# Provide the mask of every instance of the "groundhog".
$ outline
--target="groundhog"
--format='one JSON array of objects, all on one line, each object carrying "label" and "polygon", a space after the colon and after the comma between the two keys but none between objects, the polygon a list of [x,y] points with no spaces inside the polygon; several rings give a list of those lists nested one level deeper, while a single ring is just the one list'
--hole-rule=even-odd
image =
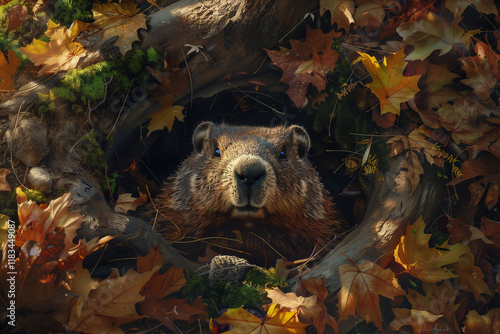
[{"label": "groundhog", "polygon": [[310,139],[304,128],[296,125],[270,128],[264,127],[218,125],[207,121],[198,126],[193,135],[194,152],[182,163],[175,175],[169,178],[150,211],[150,216],[155,217],[155,228],[186,257],[195,261],[204,256],[208,247],[217,253],[234,255],[248,259],[252,263],[263,266],[272,266],[278,258],[295,260],[307,258],[328,244],[343,230],[342,222],[328,192],[321,183],[318,174],[309,162],[307,155],[310,145]]}]

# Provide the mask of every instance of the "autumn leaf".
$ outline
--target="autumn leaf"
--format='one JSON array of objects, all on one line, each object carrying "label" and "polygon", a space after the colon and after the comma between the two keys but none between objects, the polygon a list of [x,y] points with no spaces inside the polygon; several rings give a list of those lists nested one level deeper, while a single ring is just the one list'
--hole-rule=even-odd
[{"label": "autumn leaf", "polygon": [[0,90],[14,90],[14,79],[16,72],[21,60],[17,57],[14,51],[9,48],[7,54],[9,61],[8,63],[3,53],[4,52],[0,52],[0,80],[1,78],[0,86]]},{"label": "autumn leaf", "polygon": [[412,225],[408,225],[404,236],[402,236],[394,252],[395,261],[403,266],[409,274],[425,282],[438,282],[450,278],[457,277],[451,270],[442,267],[459,261],[461,255],[470,252],[467,246],[459,244],[450,245],[446,242],[435,248],[430,248],[428,242],[432,235],[424,233],[425,223],[421,217]]},{"label": "autumn leaf", "polygon": [[187,299],[167,298],[155,299],[148,302],[139,304],[139,310],[141,314],[158,320],[168,328],[175,331],[176,327],[173,325],[173,321],[178,320],[182,320],[190,322],[199,319],[203,320],[208,319],[207,306],[201,302],[201,297],[193,304],[199,304],[196,307],[188,302]]},{"label": "autumn leaf", "polygon": [[9,11],[7,15],[8,20],[8,24],[7,31],[8,32],[17,28],[21,26],[24,22],[28,14],[28,10],[26,6],[22,5],[14,5]]},{"label": "autumn leaf", "polygon": [[144,296],[139,293],[146,282],[151,278],[153,271],[140,274],[131,269],[120,277],[117,268],[106,279],[100,282],[96,288],[90,291],[85,303],[80,298],[73,308],[68,325],[69,329],[75,331],[82,331],[86,333],[120,333],[119,325],[123,323],[132,321],[143,317],[136,312],[135,304],[143,300]]},{"label": "autumn leaf", "polygon": [[480,67],[484,67],[488,66],[492,74],[496,80],[500,80],[500,68],[499,66],[500,56],[492,50],[491,46],[477,39],[474,50],[477,56],[469,57],[463,57],[458,59],[464,60],[468,60],[473,62]]},{"label": "autumn leaf", "polygon": [[281,47],[279,51],[265,49],[273,64],[277,66],[283,70],[283,75],[280,81],[288,85],[287,95],[291,98],[297,108],[301,107],[306,100],[306,95],[309,85],[312,84],[320,92],[326,89],[326,77],[327,73],[333,71],[339,55],[338,51],[331,48],[334,39],[342,35],[333,31],[325,34],[319,29],[312,29],[308,25],[306,35],[306,40],[302,42],[295,40],[290,40],[291,50]]},{"label": "autumn leaf", "polygon": [[493,242],[496,246],[500,248],[500,222],[491,220],[486,217],[482,216],[484,217],[481,217],[481,230],[487,238]]},{"label": "autumn leaf", "polygon": [[484,203],[490,210],[497,204],[500,193],[499,184],[500,186],[500,165],[498,160],[490,154],[485,154],[475,159],[467,159],[462,165],[460,169],[461,175],[453,179],[448,185],[454,186],[464,181],[481,176],[485,176],[482,179],[475,181],[469,185],[468,189],[471,194],[471,205],[476,206],[483,197],[486,190],[488,190],[484,199]]},{"label": "autumn leaf", "polygon": [[386,15],[386,10],[393,8],[396,8],[397,4],[394,0],[357,0],[356,3],[357,7],[354,16],[355,26],[359,26],[380,27]]},{"label": "autumn leaf", "polygon": [[158,82],[158,86],[151,89],[148,89],[148,93],[154,97],[160,97],[171,94],[175,95],[179,95],[183,93],[186,89],[188,81],[186,73],[179,68],[170,66],[166,61],[164,61],[163,70],[159,71],[151,67],[147,67],[147,69],[152,76]]},{"label": "autumn leaf", "polygon": [[331,20],[332,26],[335,22],[337,25],[337,30],[344,29],[347,33],[350,29],[350,24],[354,22],[353,16],[355,6],[354,1],[350,0],[320,0],[320,15],[323,16],[326,11],[330,11],[331,16]]},{"label": "autumn leaf", "polygon": [[450,265],[450,267],[458,276],[457,280],[459,285],[460,290],[472,292],[477,301],[485,299],[480,296],[482,294],[492,294],[488,286],[484,280],[484,275],[480,268],[474,265],[474,256],[470,252],[461,255],[460,259],[455,263]]},{"label": "autumn leaf", "polygon": [[335,333],[339,332],[337,323],[335,319],[330,315],[326,306],[325,301],[329,294],[326,288],[325,283],[325,276],[321,279],[317,278],[313,278],[308,280],[302,280],[301,283],[307,291],[318,298],[317,301],[321,308],[321,312],[317,317],[313,318],[313,326],[317,329],[318,334],[323,334],[325,331],[326,325],[328,325],[333,329]]},{"label": "autumn leaf", "polygon": [[461,17],[463,12],[469,5],[473,5],[476,9],[479,12],[487,14],[493,14],[498,16],[498,10],[493,0],[447,0],[445,5],[453,14],[454,12],[456,16]]},{"label": "autumn leaf", "polygon": [[346,319],[350,315],[355,315],[357,309],[357,314],[365,319],[367,323],[373,322],[378,328],[383,329],[382,322],[382,316],[379,303],[379,294],[393,300],[396,296],[405,294],[397,282],[393,272],[389,269],[383,269],[375,263],[367,261],[363,261],[360,265],[353,266],[348,264],[343,264],[339,268],[341,283],[341,288],[338,294],[339,321]]},{"label": "autumn leaf", "polygon": [[9,221],[10,217],[6,215],[2,214],[0,214],[0,250],[3,250],[5,245],[7,244],[9,232],[8,231],[10,223]]},{"label": "autumn leaf", "polygon": [[492,127],[487,123],[478,118],[482,116],[488,115],[491,111],[488,109],[476,99],[470,96],[465,96],[457,100],[452,104],[447,103],[443,104],[441,108],[437,110],[441,124],[445,129],[452,132],[452,138],[457,144],[464,143],[471,143],[479,138],[492,129]]},{"label": "autumn leaf", "polygon": [[76,68],[77,64],[81,57],[85,56],[87,52],[82,45],[74,40],[80,32],[84,30],[88,27],[88,23],[84,23],[77,20],[73,22],[69,29],[53,22],[49,20],[45,34],[51,39],[48,43],[38,40],[33,40],[33,44],[18,49],[28,56],[33,63],[37,66],[43,65],[39,72],[41,74],[58,72]]},{"label": "autumn leaf", "polygon": [[399,330],[400,327],[410,325],[413,329],[414,333],[423,333],[431,330],[436,327],[436,322],[445,321],[448,328],[454,327],[457,333],[460,332],[455,317],[455,313],[459,307],[455,302],[456,297],[458,290],[454,290],[449,281],[445,281],[442,285],[422,283],[423,295],[411,289],[408,289],[408,299],[412,306],[412,310],[393,308],[396,318],[391,324],[392,330]]},{"label": "autumn leaf", "polygon": [[321,310],[321,306],[317,302],[317,298],[315,295],[308,297],[297,296],[294,292],[286,293],[286,294],[278,288],[273,288],[269,289],[266,289],[267,295],[272,301],[272,304],[278,304],[282,310],[291,312],[296,311],[300,322],[310,324],[315,317],[318,317]]},{"label": "autumn leaf", "polygon": [[474,62],[467,59],[461,58],[463,64],[462,69],[467,73],[467,78],[461,80],[461,82],[473,88],[473,92],[480,100],[488,102],[492,101],[490,97],[491,91],[495,86],[498,80],[493,76],[492,72],[488,63],[481,67]]},{"label": "autumn leaf", "polygon": [[377,62],[376,58],[365,53],[359,52],[362,61],[372,78],[372,82],[367,85],[380,101],[380,107],[382,115],[389,112],[398,115],[400,114],[400,104],[413,98],[415,94],[419,89],[417,85],[420,75],[408,77],[402,76],[407,63],[403,59],[405,56],[404,51],[402,48],[399,52],[384,59],[382,65]]},{"label": "autumn leaf", "polygon": [[147,127],[148,131],[148,136],[153,132],[158,130],[162,130],[166,127],[170,132],[172,129],[172,127],[175,120],[182,121],[184,120],[184,116],[182,112],[185,107],[174,105],[176,106],[172,105],[173,101],[173,95],[168,95],[161,98],[153,99],[162,105],[162,107],[155,111],[150,115],[151,120]]},{"label": "autumn leaf", "polygon": [[498,159],[500,159],[500,127],[496,126],[494,130],[485,134],[476,140],[472,141],[472,145],[468,146],[467,150],[470,155],[471,159],[476,159],[479,153],[484,151],[492,154]]},{"label": "autumn leaf", "polygon": [[11,193],[12,189],[9,183],[7,182],[6,177],[11,173],[8,169],[4,168],[1,168],[0,171],[0,192],[5,191],[9,193]]},{"label": "autumn leaf", "polygon": [[135,3],[130,1],[124,1],[119,3],[112,2],[104,3],[95,2],[92,9],[94,21],[92,24],[102,29],[102,36],[101,41],[94,45],[94,48],[113,37],[118,36],[118,40],[114,42],[115,46],[119,47],[121,53],[124,54],[132,49],[132,43],[139,40],[137,31],[141,28],[147,30],[145,14],[138,12],[140,11]]},{"label": "autumn leaf", "polygon": [[449,52],[454,44],[464,44],[468,42],[468,37],[463,28],[459,26],[459,21],[460,17],[456,16],[451,26],[447,26],[444,20],[435,14],[429,13],[420,20],[416,22],[405,22],[400,24],[396,31],[403,39],[407,43],[414,46],[414,50],[406,57],[406,60],[423,60],[431,54],[435,50],[441,50],[439,54],[440,56]]},{"label": "autumn leaf", "polygon": [[464,334],[475,334],[479,333],[484,334],[495,334],[500,332],[500,308],[496,308],[491,310],[485,315],[479,315],[476,310],[471,310],[466,316],[464,324]]},{"label": "autumn leaf", "polygon": [[288,334],[286,333],[299,334],[306,334],[305,327],[309,326],[300,322],[297,316],[297,311],[291,312],[283,312],[277,304],[273,304],[268,310],[266,315],[263,320],[247,311],[243,307],[229,309],[216,319],[211,320],[211,328],[215,325],[232,325],[232,329],[223,333],[230,334],[242,334],[246,333],[259,334]]},{"label": "autumn leaf", "polygon": [[147,195],[142,193],[139,191],[140,196],[139,197],[139,198],[132,197],[131,193],[120,194],[117,199],[116,202],[114,210],[115,212],[122,213],[126,214],[129,210],[135,211],[137,207],[146,203],[147,199]]}]

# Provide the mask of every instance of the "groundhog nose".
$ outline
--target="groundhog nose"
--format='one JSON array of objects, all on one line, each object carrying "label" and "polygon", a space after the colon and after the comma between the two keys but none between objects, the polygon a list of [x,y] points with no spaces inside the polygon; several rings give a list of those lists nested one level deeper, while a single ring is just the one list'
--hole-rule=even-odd
[{"label": "groundhog nose", "polygon": [[250,165],[240,168],[235,169],[235,176],[239,183],[244,184],[248,186],[252,186],[257,184],[261,182],[265,177],[266,173],[265,167],[261,162],[256,162]]}]

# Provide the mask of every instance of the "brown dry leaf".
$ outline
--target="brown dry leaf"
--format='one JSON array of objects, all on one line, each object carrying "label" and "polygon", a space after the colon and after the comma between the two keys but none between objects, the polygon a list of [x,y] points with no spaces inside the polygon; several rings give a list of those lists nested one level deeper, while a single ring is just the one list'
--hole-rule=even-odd
[{"label": "brown dry leaf", "polygon": [[463,28],[459,26],[459,21],[460,17],[456,17],[451,26],[447,26],[444,20],[435,14],[429,13],[420,20],[416,22],[405,22],[400,24],[396,31],[403,39],[407,43],[414,46],[414,50],[406,57],[406,60],[423,60],[431,54],[435,50],[441,50],[439,55],[443,55],[449,52],[454,44],[462,44],[467,43],[469,39]]},{"label": "brown dry leaf", "polygon": [[454,290],[449,280],[440,285],[425,283],[421,284],[425,295],[421,295],[417,292],[409,288],[408,299],[412,305],[411,311],[407,309],[392,309],[397,317],[391,324],[392,330],[397,330],[403,326],[412,326],[415,333],[423,333],[427,331],[432,331],[438,321],[444,321],[450,330],[452,325],[458,334],[460,332],[455,317],[455,313],[459,307],[459,304],[454,304],[458,290]]},{"label": "brown dry leaf", "polygon": [[85,56],[87,52],[80,43],[74,41],[78,34],[89,26],[89,24],[77,20],[73,22],[69,29],[53,22],[49,20],[45,34],[52,39],[48,42],[44,42],[39,40],[33,40],[33,44],[18,49],[28,56],[33,63],[37,66],[43,65],[39,72],[40,74],[53,73],[60,71],[65,71],[76,67],[81,57]]},{"label": "brown dry leaf", "polygon": [[318,298],[317,302],[321,307],[321,311],[318,317],[313,319],[313,325],[316,329],[319,334],[324,334],[327,324],[333,329],[335,333],[339,333],[338,325],[336,321],[329,313],[325,304],[324,303],[329,294],[326,288],[325,283],[325,276],[321,279],[317,278],[313,278],[308,280],[302,280],[301,283],[307,291]]},{"label": "brown dry leaf", "polygon": [[500,332],[500,308],[496,308],[491,310],[485,315],[479,315],[476,310],[471,310],[466,316],[464,324],[464,333],[467,334],[479,334],[477,333],[486,334],[496,334]]},{"label": "brown dry leaf", "polygon": [[155,97],[159,97],[171,94],[175,96],[179,96],[186,90],[188,81],[188,77],[185,71],[181,70],[179,67],[175,67],[169,66],[165,60],[164,63],[164,67],[162,71],[158,71],[151,67],[147,67],[147,69],[152,76],[156,79],[159,85],[155,87],[148,90],[149,94]]},{"label": "brown dry leaf", "polygon": [[135,3],[131,1],[124,1],[120,3],[108,2],[110,3],[101,3],[95,2],[92,8],[94,21],[92,24],[102,29],[102,40],[93,46],[96,47],[102,43],[118,35],[118,40],[114,42],[115,46],[119,47],[121,53],[124,54],[132,49],[132,43],[139,40],[137,32],[139,28],[147,29],[146,22],[146,15],[138,12],[140,11]]},{"label": "brown dry leaf", "polygon": [[176,105],[172,105],[173,101],[173,95],[168,95],[163,97],[154,99],[155,101],[160,103],[162,107],[155,111],[150,115],[151,120],[147,127],[148,131],[148,136],[153,132],[158,130],[162,130],[166,127],[171,132],[175,119],[182,122],[184,120],[184,116],[182,112],[184,107]]},{"label": "brown dry leaf", "polygon": [[475,95],[481,100],[486,102],[490,102],[492,101],[490,97],[491,91],[495,86],[498,80],[493,76],[492,72],[488,63],[484,64],[484,66],[480,66],[475,62],[465,58],[461,58],[463,64],[462,69],[467,73],[467,78],[460,81],[468,86],[472,87]]},{"label": "brown dry leaf", "polygon": [[486,122],[478,120],[479,116],[487,115],[491,112],[476,99],[470,96],[465,96],[455,101],[453,105],[447,103],[443,105],[437,112],[439,116],[441,124],[445,129],[452,132],[452,138],[457,144],[464,143],[469,144],[480,138],[493,128]]},{"label": "brown dry leaf", "polygon": [[5,191],[6,191],[10,194],[12,190],[12,189],[9,183],[7,182],[6,177],[11,173],[8,169],[4,168],[1,168],[0,171],[0,192]]},{"label": "brown dry leaf", "polygon": [[400,114],[400,104],[412,99],[419,90],[417,85],[420,75],[411,76],[409,77],[403,76],[403,72],[407,64],[403,59],[405,56],[403,48],[395,54],[384,59],[381,66],[375,58],[365,53],[359,52],[362,61],[372,78],[372,82],[367,85],[380,101],[380,109],[382,115],[389,112],[398,115]]},{"label": "brown dry leaf", "polygon": [[130,193],[121,194],[119,195],[115,205],[114,211],[118,213],[122,213],[126,214],[129,210],[135,211],[137,207],[146,203],[147,199],[147,195],[142,193],[139,191],[140,196],[139,197],[139,198],[132,197],[132,194]]},{"label": "brown dry leaf", "polygon": [[0,86],[0,90],[14,90],[14,78],[18,67],[21,61],[15,54],[15,52],[10,50],[10,47],[7,54],[9,62],[5,59],[3,52],[0,52],[0,80],[1,78]]},{"label": "brown dry leaf", "polygon": [[472,142],[473,145],[467,147],[467,151],[472,159],[476,159],[479,153],[483,151],[489,152],[494,155],[498,159],[500,159],[500,127],[496,126],[494,130],[487,133],[478,139]]},{"label": "brown dry leaf", "polygon": [[290,86],[286,92],[297,108],[299,108],[306,102],[306,95],[309,85],[312,84],[320,92],[326,89],[326,77],[327,73],[333,71],[339,55],[338,51],[331,48],[334,38],[340,37],[341,34],[334,31],[326,34],[319,29],[313,29],[307,26],[306,39],[304,42],[296,40],[290,40],[291,49],[280,47],[279,51],[265,49],[274,64],[283,70],[283,75],[280,81]]},{"label": "brown dry leaf", "polygon": [[481,230],[487,238],[493,242],[497,247],[500,247],[500,222],[491,220],[483,216],[482,218],[481,216]]},{"label": "brown dry leaf", "polygon": [[476,39],[476,44],[474,49],[477,56],[464,58],[462,59],[469,59],[475,62],[477,66],[484,67],[488,65],[492,73],[496,80],[500,80],[500,65],[499,67],[500,56],[493,51],[490,45]]},{"label": "brown dry leaf", "polygon": [[500,165],[499,160],[489,154],[485,154],[475,159],[469,159],[463,163],[460,170],[461,172],[461,176],[455,178],[447,184],[453,186],[464,181],[480,176],[484,176],[483,178],[470,184],[468,188],[471,195],[471,205],[476,206],[482,198],[487,188],[488,190],[484,201],[489,210],[495,206],[500,195]]},{"label": "brown dry leaf", "polygon": [[321,306],[317,302],[317,296],[313,295],[314,296],[307,297],[297,296],[294,292],[286,293],[282,292],[279,288],[272,288],[270,289],[266,289],[267,295],[272,301],[272,304],[278,304],[282,310],[287,311],[297,311],[298,316],[300,321],[307,324],[312,323],[313,319],[318,317],[321,311]]},{"label": "brown dry leaf", "polygon": [[473,5],[476,9],[479,12],[487,14],[493,14],[498,16],[498,10],[496,4],[495,6],[494,0],[447,0],[445,5],[453,14],[454,12],[456,16],[461,17],[463,12],[469,5]]},{"label": "brown dry leaf", "polygon": [[415,223],[407,226],[405,234],[401,239],[394,252],[395,261],[402,265],[409,274],[425,282],[438,282],[449,278],[458,277],[448,269],[442,267],[458,261],[462,254],[470,253],[468,247],[461,244],[450,245],[446,242],[435,248],[430,248],[428,242],[432,235],[424,233],[425,223],[421,216]]},{"label": "brown dry leaf", "polygon": [[357,7],[354,16],[355,26],[360,26],[362,27],[367,26],[372,28],[375,27],[380,27],[386,15],[386,10],[389,9],[395,8],[398,6],[394,0],[357,0],[356,3]]},{"label": "brown dry leaf", "polygon": [[373,322],[378,328],[383,329],[382,324],[382,317],[379,302],[379,294],[393,300],[396,296],[405,294],[399,285],[393,273],[390,269],[383,269],[375,263],[367,261],[363,261],[360,265],[355,266],[344,264],[339,267],[341,283],[341,288],[338,294],[339,321],[346,319],[350,315],[354,315],[357,308],[357,314],[365,319],[367,323]]},{"label": "brown dry leaf", "polygon": [[477,301],[484,300],[481,294],[485,294],[492,295],[492,293],[484,280],[484,275],[480,268],[474,265],[474,256],[470,253],[466,253],[461,256],[458,262],[450,265],[450,267],[458,276],[457,280],[459,285],[459,289],[465,291],[472,292]]},{"label": "brown dry leaf", "polygon": [[354,22],[353,16],[355,4],[353,0],[320,0],[320,15],[323,16],[326,11],[330,11],[331,17],[331,24],[337,23],[337,30],[342,29],[349,33],[350,28],[350,24]]},{"label": "brown dry leaf", "polygon": [[8,32],[17,28],[23,24],[28,14],[28,9],[26,6],[22,5],[14,5],[9,11],[7,15],[8,21],[7,33]]},{"label": "brown dry leaf", "polygon": [[142,318],[136,311],[135,304],[143,300],[144,296],[139,293],[142,288],[151,278],[153,271],[140,274],[132,270],[127,271],[123,276],[119,276],[118,270],[116,268],[108,278],[100,282],[98,286],[90,291],[86,301],[80,300],[73,307],[68,325],[69,329],[75,331],[82,331],[86,333],[121,333],[120,324]]},{"label": "brown dry leaf", "polygon": [[145,303],[140,303],[138,307],[141,314],[159,320],[164,325],[172,330],[176,331],[176,327],[173,325],[173,321],[178,320],[182,320],[190,322],[198,319],[206,321],[208,318],[207,306],[201,302],[201,298],[198,298],[192,306],[186,299],[168,298],[162,299],[155,299]]}]

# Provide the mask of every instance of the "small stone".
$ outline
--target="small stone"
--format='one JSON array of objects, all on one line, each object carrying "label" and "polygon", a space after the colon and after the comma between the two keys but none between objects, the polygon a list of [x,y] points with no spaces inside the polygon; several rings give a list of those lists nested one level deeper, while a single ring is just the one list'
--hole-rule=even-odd
[{"label": "small stone", "polygon": [[44,194],[49,194],[52,190],[52,182],[53,184],[52,178],[48,171],[41,167],[34,167],[30,169],[30,170],[27,176],[28,181],[32,188],[41,192]]}]

